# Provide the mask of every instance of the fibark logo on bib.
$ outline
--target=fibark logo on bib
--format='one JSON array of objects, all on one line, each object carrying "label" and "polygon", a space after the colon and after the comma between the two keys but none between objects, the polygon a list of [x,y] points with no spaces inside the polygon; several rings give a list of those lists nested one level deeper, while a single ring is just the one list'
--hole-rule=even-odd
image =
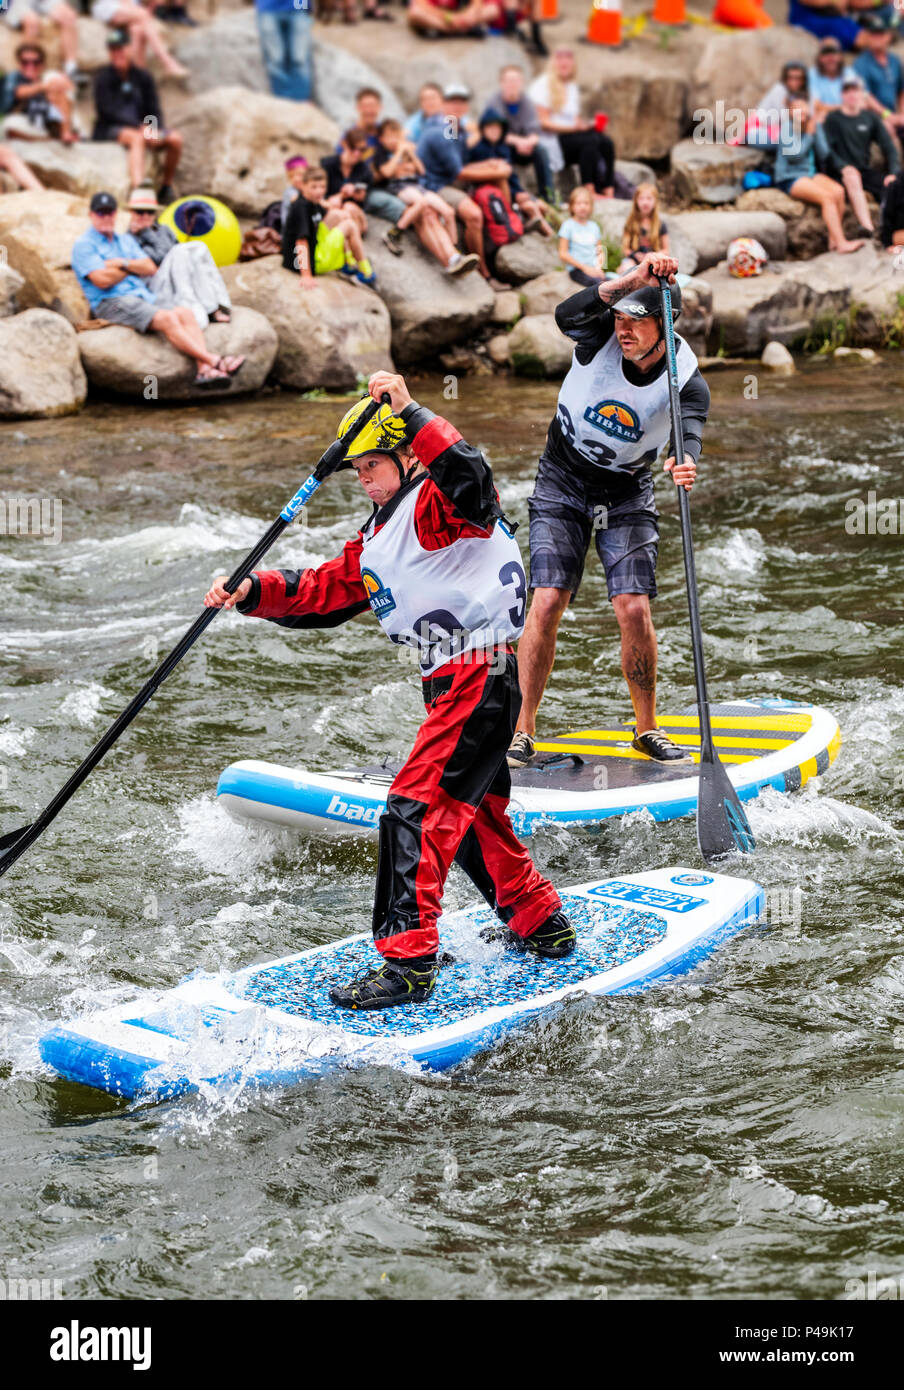
[{"label": "fibark logo on bib", "polygon": [[361,576],[372,610],[377,618],[381,618],[385,616],[396,608],[396,603],[390,589],[385,588],[377,575],[371,569],[361,569]]},{"label": "fibark logo on bib", "polygon": [[584,419],[592,425],[609,435],[626,442],[637,443],[641,438],[644,432],[640,425],[638,417],[631,407],[614,400],[604,400],[593,406],[588,406],[584,412]]}]

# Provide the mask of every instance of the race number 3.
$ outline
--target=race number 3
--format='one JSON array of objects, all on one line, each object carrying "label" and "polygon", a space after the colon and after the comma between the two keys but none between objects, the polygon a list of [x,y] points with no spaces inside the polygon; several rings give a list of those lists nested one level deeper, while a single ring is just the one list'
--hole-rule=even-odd
[{"label": "race number 3", "polygon": [[525,573],[521,565],[513,560],[505,564],[499,571],[499,581],[503,586],[514,585],[516,606],[508,610],[508,616],[514,626],[519,627],[523,624],[526,602],[526,578]]}]

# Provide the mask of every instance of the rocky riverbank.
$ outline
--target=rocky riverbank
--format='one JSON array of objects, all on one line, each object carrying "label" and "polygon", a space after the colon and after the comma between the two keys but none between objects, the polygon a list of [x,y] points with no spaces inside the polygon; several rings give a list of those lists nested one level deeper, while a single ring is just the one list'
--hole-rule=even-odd
[{"label": "rocky riverbank", "polygon": [[[700,356],[759,356],[770,341],[811,350],[826,341],[870,347],[898,346],[904,287],[899,261],[871,243],[848,257],[830,253],[819,213],[771,187],[742,193],[742,174],[764,160],[759,150],[694,139],[703,112],[755,106],[788,58],[812,59],[817,41],[802,31],[778,24],[760,32],[729,32],[697,24],[685,31],[648,28],[621,51],[579,46],[579,73],[586,111],[607,110],[623,174],[631,181],[657,178],[680,271],[688,277],[681,329]],[[386,225],[372,217],[365,246],[377,272],[377,290],[326,276],[309,292],[274,256],[229,267],[224,274],[237,309],[231,323],[207,329],[211,350],[248,357],[236,390],[253,391],[268,383],[290,390],[347,389],[378,366],[441,364],[446,370],[560,375],[567,367],[571,349],[554,324],[554,306],[575,289],[556,255],[556,242],[530,234],[499,252],[495,274],[511,288],[494,292],[476,275],[450,280],[409,234],[402,258],[390,256],[379,238]],[[540,69],[511,39],[425,43],[403,25],[316,26],[316,104],[283,101],[268,94],[251,10],[225,9],[183,38],[169,31],[192,75],[187,83],[164,81],[161,90],[167,122],[181,130],[186,144],[176,192],[211,194],[231,206],[247,228],[283,190],[286,155],[303,152],[312,162],[331,151],[354,112],[354,93],[364,84],[382,91],[386,115],[412,111],[423,80],[467,80],[479,113],[506,61]],[[0,411],[7,418],[79,409],[87,389],[152,400],[182,399],[196,391],[191,365],[163,340],[112,327],[77,332],[90,316],[70,264],[72,244],[88,224],[88,197],[101,186],[123,199],[128,193],[126,154],[117,144],[17,142],[17,150],[47,187],[43,192],[5,192],[0,197]],[[732,238],[754,236],[771,256],[763,275],[742,281],[729,275],[725,255]],[[103,27],[82,18],[82,63],[89,73],[105,60]],[[595,211],[607,240],[618,242],[630,204],[600,198]],[[586,20],[582,6],[569,0],[554,40],[573,40]],[[0,25],[0,68],[9,65],[15,35]],[[43,370],[50,350],[55,371]]]}]

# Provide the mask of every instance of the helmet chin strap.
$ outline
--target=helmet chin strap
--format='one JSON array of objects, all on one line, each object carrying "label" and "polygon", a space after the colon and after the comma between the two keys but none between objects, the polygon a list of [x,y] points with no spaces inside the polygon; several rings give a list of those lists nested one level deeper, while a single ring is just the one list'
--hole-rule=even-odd
[{"label": "helmet chin strap", "polygon": [[652,347],[639,357],[636,361],[641,362],[657,350],[662,343],[663,346],[665,342],[662,321],[659,317],[659,333],[657,338]]},{"label": "helmet chin strap", "polygon": [[389,452],[389,456],[393,461],[398,471],[401,485],[404,486],[412,477],[417,467],[418,462],[416,457],[406,473],[396,451]]}]

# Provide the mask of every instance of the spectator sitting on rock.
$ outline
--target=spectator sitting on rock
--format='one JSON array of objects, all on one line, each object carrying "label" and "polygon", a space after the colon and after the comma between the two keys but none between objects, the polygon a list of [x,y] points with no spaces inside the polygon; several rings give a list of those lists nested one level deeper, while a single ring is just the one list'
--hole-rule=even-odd
[{"label": "spectator sitting on rock", "polygon": [[546,72],[536,79],[528,90],[528,95],[535,105],[543,133],[541,139],[549,157],[551,171],[555,173],[567,164],[577,164],[580,172],[580,182],[594,192],[606,197],[614,196],[615,150],[612,140],[579,114],[581,106],[574,51],[566,46],[554,51]]},{"label": "spectator sitting on rock", "polygon": [[[382,97],[374,88],[362,88],[356,95],[357,128],[364,132],[367,146],[366,159],[371,162],[379,140],[379,126],[382,119]],[[396,227],[406,211],[406,205],[397,197],[389,192],[378,179],[374,178],[368,188],[364,202],[364,212],[388,221]],[[421,236],[419,224],[415,231]]]},{"label": "spectator sitting on rock", "polygon": [[5,134],[12,137],[32,140],[59,139],[68,144],[77,141],[79,137],[73,128],[72,105],[76,87],[72,79],[60,72],[45,72],[46,55],[42,45],[24,41],[16,50],[17,69],[7,75],[0,87],[0,113],[6,113],[4,128]]},{"label": "spectator sitting on rock", "polygon": [[543,209],[537,200],[525,190],[511,162],[511,151],[506,139],[507,131],[507,121],[497,110],[489,109],[484,112],[479,124],[480,137],[469,153],[471,163],[498,160],[508,163],[509,171],[508,175],[498,180],[489,179],[485,182],[499,183],[508,200],[517,208],[525,222],[524,232],[539,230],[544,237],[552,237],[554,232],[544,215]]},{"label": "spectator sitting on rock", "polygon": [[568,205],[569,216],[562,222],[558,232],[559,239],[558,248],[560,260],[567,266],[570,278],[580,285],[587,287],[597,284],[606,277],[605,248],[599,226],[592,216],[594,204],[593,194],[582,185],[574,189],[569,198]]},{"label": "spectator sitting on rock", "polygon": [[540,197],[553,204],[556,199],[548,152],[541,140],[541,124],[534,105],[524,91],[524,74],[519,66],[511,64],[501,68],[499,75],[499,91],[490,99],[489,106],[503,114],[509,123],[505,141],[510,148],[509,158],[518,166],[532,165]]},{"label": "spectator sitting on rock", "polygon": [[140,4],[134,4],[129,0],[92,0],[91,13],[93,18],[103,24],[126,32],[133,47],[135,63],[144,68],[146,61],[146,49],[150,49],[157,58],[165,75],[180,78],[189,77],[189,70],[174,59],[165,42],[159,25],[152,15],[153,4],[146,8]]},{"label": "spectator sitting on rock", "polygon": [[182,153],[182,137],[178,132],[166,130],[154,79],[148,71],[134,63],[128,35],[123,31],[114,29],[106,40],[111,63],[99,69],[95,76],[94,97],[97,116],[92,138],[97,141],[115,140],[128,150],[129,174],[133,187],[143,183],[147,149],[160,150],[164,156],[162,180],[158,193],[161,203],[167,204],[176,197],[171,184]]},{"label": "spectator sitting on rock", "polygon": [[773,179],[775,186],[785,193],[804,202],[818,205],[828,230],[830,250],[845,254],[857,251],[864,245],[864,240],[847,240],[842,227],[845,204],[844,188],[834,179],[817,171],[814,141],[816,122],[806,99],[801,97],[789,100],[788,111],[792,121],[783,124],[776,155]]},{"label": "spectator sitting on rock", "polygon": [[617,271],[618,277],[627,274],[642,262],[646,255],[651,252],[669,253],[669,239],[666,221],[660,215],[658,190],[654,184],[642,183],[634,191],[631,209],[626,220],[622,238],[623,259]]},{"label": "spectator sitting on rock", "polygon": [[71,264],[89,304],[92,316],[141,332],[159,332],[178,350],[196,361],[199,369],[194,384],[207,389],[226,389],[246,359],[242,356],[223,357],[209,351],[192,310],[163,297],[156,298],[148,284],[158,268],[130,233],[118,234],[115,229],[116,200],[108,191],[93,195],[90,204],[91,227],[73,244]]},{"label": "spectator sitting on rock", "polygon": [[405,134],[416,146],[420,139],[427,121],[441,114],[443,101],[442,86],[429,80],[421,86],[419,93],[419,108],[408,120],[405,125]]},{"label": "spectator sitting on rock", "polygon": [[[904,245],[904,174],[900,170],[886,187],[882,208],[880,228],[880,239],[888,252],[904,254],[901,249]],[[901,263],[896,261],[896,268]]]},{"label": "spectator sitting on rock", "polygon": [[194,239],[180,242],[171,228],[156,220],[161,208],[150,186],[133,190],[128,206],[131,217],[129,231],[144,252],[158,266],[157,273],[149,280],[149,288],[156,298],[161,298],[190,307],[201,329],[206,328],[210,321],[229,323],[231,316],[231,300],[228,290],[207,246],[202,240]]},{"label": "spectator sitting on rock", "polygon": [[463,255],[456,246],[457,233],[455,212],[441,196],[420,186],[425,170],[413,143],[406,139],[401,123],[387,118],[379,127],[380,142],[374,154],[375,174],[383,181],[388,191],[401,199],[408,207],[397,225],[387,231],[382,240],[396,255],[401,253],[400,238],[402,230],[418,221],[428,209],[435,213],[437,221],[430,234],[439,249],[435,253],[450,275],[459,275],[475,269],[479,263],[475,254]]},{"label": "spectator sitting on rock", "polygon": [[465,243],[469,251],[477,256],[479,272],[493,288],[504,288],[492,278],[486,262],[483,241],[483,215],[478,205],[465,191],[465,185],[507,178],[512,171],[508,160],[471,161],[465,131],[470,93],[462,84],[454,83],[445,88],[442,114],[429,121],[419,142],[417,152],[424,166],[424,186],[431,191],[436,192],[452,207],[463,225]]},{"label": "spectator sitting on rock", "polygon": [[788,23],[793,26],[801,27],[818,38],[834,37],[845,51],[853,51],[862,45],[862,38],[860,26],[856,19],[844,12],[849,8],[846,0],[809,0],[808,4],[800,0],[790,0]]},{"label": "spectator sitting on rock", "polygon": [[799,61],[789,61],[783,65],[780,79],[772,85],[764,95],[757,108],[757,116],[760,123],[768,128],[780,126],[782,113],[786,108],[790,99],[800,97],[808,98],[808,77],[806,65]]},{"label": "spectator sitting on rock", "polygon": [[363,207],[367,193],[373,182],[374,174],[368,159],[368,146],[366,133],[362,129],[353,127],[342,136],[338,153],[321,159],[321,166],[327,173],[327,202],[329,206],[354,220],[362,237],[367,232],[367,220]]},{"label": "spectator sitting on rock", "polygon": [[303,287],[307,289],[314,285],[316,276],[338,271],[354,277],[369,286],[375,285],[376,279],[371,265],[365,254],[359,231],[353,219],[326,203],[327,173],[321,168],[309,168],[301,172],[299,196],[291,203],[282,233],[283,263],[286,268],[299,273]]},{"label": "spectator sitting on rock", "polygon": [[816,121],[821,122],[830,110],[840,108],[842,80],[853,71],[845,62],[840,42],[832,37],[826,37],[820,44],[815,64],[809,68],[807,76],[807,87]]},{"label": "spectator sitting on rock", "polygon": [[49,19],[59,31],[63,63],[63,73],[74,83],[81,77],[78,68],[78,41],[77,18],[75,9],[63,0],[5,0],[5,4],[0,5],[0,15],[11,28],[21,30],[24,45],[39,46],[42,19]]},{"label": "spectator sitting on rock", "polygon": [[10,146],[0,143],[0,169],[9,175],[18,185],[22,189],[33,191],[42,191],[43,185],[39,179],[32,173]]},{"label": "spectator sitting on rock", "polygon": [[482,38],[486,36],[488,25],[498,18],[499,8],[495,0],[409,0],[408,15],[408,24],[424,38],[437,39],[444,37],[469,37]]},{"label": "spectator sitting on rock", "polygon": [[289,183],[283,194],[280,206],[280,213],[279,230],[284,227],[290,204],[296,199],[301,187],[301,176],[304,170],[309,167],[308,161],[302,154],[288,157],[284,164]]},{"label": "spectator sitting on rock", "polygon": [[865,48],[853,64],[854,71],[864,84],[866,107],[878,113],[893,136],[898,135],[904,125],[904,73],[900,59],[889,50],[893,35],[891,28],[880,17],[866,14],[861,21],[865,36]]},{"label": "spectator sitting on rock", "polygon": [[[869,192],[881,203],[886,185],[892,182],[900,166],[898,150],[885,124],[876,112],[866,109],[864,89],[858,76],[853,75],[843,82],[841,109],[828,113],[822,126],[827,148],[830,174],[842,183],[864,236],[872,236],[874,232],[871,214],[866,201],[865,191]],[[869,163],[872,145],[878,144],[887,162],[888,172],[884,175]]]}]

